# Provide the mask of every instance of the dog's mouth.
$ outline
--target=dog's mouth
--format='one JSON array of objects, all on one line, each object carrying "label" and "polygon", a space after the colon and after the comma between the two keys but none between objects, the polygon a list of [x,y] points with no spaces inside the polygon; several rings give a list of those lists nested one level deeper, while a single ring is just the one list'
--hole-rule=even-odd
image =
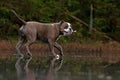
[{"label": "dog's mouth", "polygon": [[65,31],[64,29],[63,35],[68,36],[72,34],[73,32],[73,30]]}]

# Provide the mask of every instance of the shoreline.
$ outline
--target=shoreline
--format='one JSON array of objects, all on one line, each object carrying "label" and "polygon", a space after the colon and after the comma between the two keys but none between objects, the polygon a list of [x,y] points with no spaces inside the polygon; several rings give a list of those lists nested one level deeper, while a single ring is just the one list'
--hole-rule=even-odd
[{"label": "shoreline", "polygon": [[[59,44],[62,46],[64,53],[68,53],[74,55],[79,55],[79,53],[92,53],[92,54],[96,53],[100,53],[104,54],[105,52],[105,54],[109,53],[120,54],[119,51],[120,53],[120,44],[116,42],[108,42],[110,43],[100,44],[89,44],[73,43],[69,43]],[[12,42],[6,41],[0,41],[0,56],[3,55],[7,55],[6,53],[10,52],[11,53],[16,53],[15,47],[17,43],[17,41],[10,41]],[[36,42],[35,44],[31,45],[30,49],[32,53],[36,54],[39,53],[37,54],[41,53],[40,54],[44,53],[48,54],[46,53],[50,54],[49,48],[47,44]],[[24,44],[22,48],[21,48],[24,53],[26,51],[25,46]],[[75,54],[72,54],[73,53]]]}]

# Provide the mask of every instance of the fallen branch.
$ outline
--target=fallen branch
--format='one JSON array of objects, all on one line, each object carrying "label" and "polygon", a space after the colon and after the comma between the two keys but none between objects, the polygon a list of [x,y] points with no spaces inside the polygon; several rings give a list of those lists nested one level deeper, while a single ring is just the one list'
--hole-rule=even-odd
[{"label": "fallen branch", "polygon": [[69,16],[81,23],[88,27],[90,26],[87,24],[87,23],[80,19],[72,15],[68,14]]},{"label": "fallen branch", "polygon": [[[82,20],[78,18],[75,16],[71,15],[69,11],[68,10],[64,13],[66,14],[70,16],[70,17],[83,24],[88,28],[89,28],[89,24],[88,24]],[[103,37],[107,38],[105,39],[114,40],[112,38],[108,36],[103,32],[101,32],[94,28],[92,28],[93,31],[103,34]]]}]

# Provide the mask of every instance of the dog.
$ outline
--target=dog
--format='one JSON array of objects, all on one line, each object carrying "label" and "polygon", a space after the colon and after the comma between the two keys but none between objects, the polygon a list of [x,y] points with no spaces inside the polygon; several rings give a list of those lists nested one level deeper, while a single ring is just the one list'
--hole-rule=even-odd
[{"label": "dog", "polygon": [[18,55],[18,57],[23,57],[23,55],[20,50],[21,47],[25,42],[27,40],[26,44],[25,44],[27,52],[28,57],[29,56],[33,56],[32,55],[29,49],[30,45],[34,43],[36,40],[37,39],[42,40],[44,42],[48,43],[50,50],[51,53],[58,59],[59,59],[59,55],[56,54],[54,50],[54,48],[58,49],[59,52],[60,50],[60,56],[63,56],[63,52],[62,48],[57,42],[58,39],[61,35],[66,36],[71,35],[73,32],[73,30],[70,23],[68,22],[66,22],[62,20],[60,22],[56,23],[42,23],[34,21],[29,21],[27,22],[20,18],[17,13],[13,10],[10,11],[18,18],[18,19],[22,24],[22,25],[19,30],[18,32],[19,40],[16,46],[16,50]]}]

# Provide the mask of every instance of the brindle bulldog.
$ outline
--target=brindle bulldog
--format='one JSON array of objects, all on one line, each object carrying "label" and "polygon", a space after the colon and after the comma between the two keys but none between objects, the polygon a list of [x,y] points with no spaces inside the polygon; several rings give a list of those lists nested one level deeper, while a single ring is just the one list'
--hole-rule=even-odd
[{"label": "brindle bulldog", "polygon": [[19,30],[18,32],[19,40],[16,46],[16,49],[19,57],[23,57],[23,55],[20,50],[21,47],[26,40],[27,40],[26,44],[27,54],[29,57],[32,56],[32,55],[29,49],[30,45],[34,42],[35,42],[36,39],[39,39],[43,41],[48,43],[49,45],[50,50],[53,55],[58,59],[59,59],[59,55],[56,54],[54,50],[54,47],[58,49],[60,51],[60,55],[63,56],[63,51],[61,46],[56,42],[60,36],[61,35],[67,36],[72,34],[73,32],[73,30],[70,23],[63,21],[63,20],[57,23],[42,23],[33,21],[29,21],[27,22],[21,19],[14,10],[11,10],[18,19],[22,24],[22,25]]}]

